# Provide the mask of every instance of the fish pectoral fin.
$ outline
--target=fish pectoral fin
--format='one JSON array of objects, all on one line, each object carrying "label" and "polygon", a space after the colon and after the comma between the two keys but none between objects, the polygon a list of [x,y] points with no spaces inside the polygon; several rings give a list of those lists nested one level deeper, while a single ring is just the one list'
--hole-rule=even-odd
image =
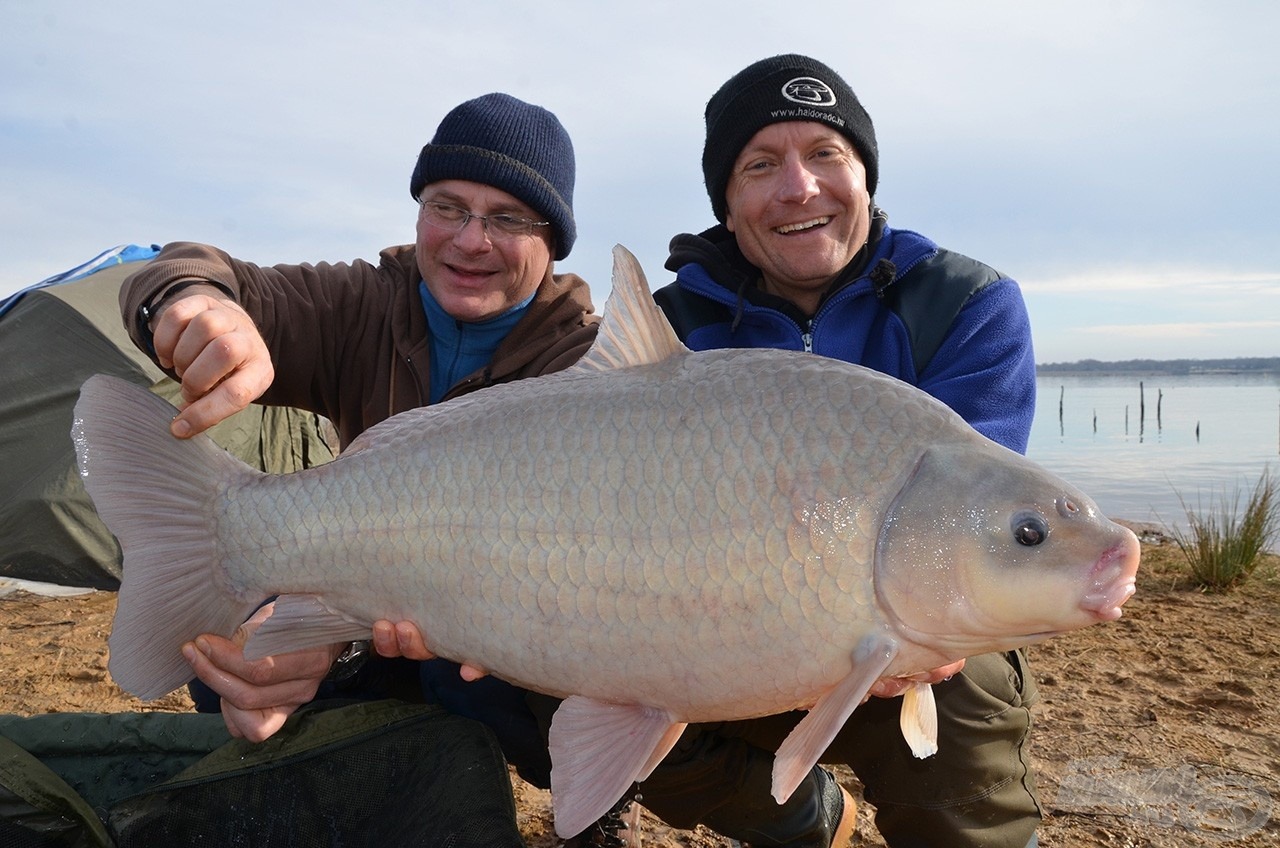
[{"label": "fish pectoral fin", "polygon": [[865,699],[873,683],[880,678],[898,651],[896,641],[882,635],[865,637],[854,652],[852,672],[821,697],[781,744],[776,754],[773,770],[772,793],[778,804],[784,803],[814,766],[853,712]]},{"label": "fish pectoral fin", "polygon": [[330,608],[319,596],[308,594],[285,594],[275,600],[272,615],[249,637],[244,649],[245,658],[252,660],[318,646],[371,638],[371,624],[359,622]]},{"label": "fish pectoral fin", "polygon": [[577,835],[603,815],[629,791],[631,785],[647,776],[677,741],[685,726],[664,710],[641,705],[608,703],[581,696],[570,696],[561,703],[553,718],[549,734],[549,750],[552,762],[551,781],[556,831],[564,839]]},{"label": "fish pectoral fin", "polygon": [[932,688],[928,683],[916,682],[903,693],[903,700],[900,716],[900,725],[903,735],[915,757],[922,760],[938,752],[937,737],[938,726],[936,704]]}]

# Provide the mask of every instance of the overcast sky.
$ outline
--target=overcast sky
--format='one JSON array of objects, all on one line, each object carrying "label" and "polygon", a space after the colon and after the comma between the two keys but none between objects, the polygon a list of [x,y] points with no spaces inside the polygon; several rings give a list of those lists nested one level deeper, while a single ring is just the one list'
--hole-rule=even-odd
[{"label": "overcast sky", "polygon": [[374,259],[382,247],[412,241],[416,213],[407,184],[418,151],[450,107],[485,92],[504,91],[553,110],[569,130],[576,146],[578,243],[559,267],[589,279],[598,308],[608,295],[611,245],[622,243],[638,254],[655,288],[671,279],[663,267],[670,236],[713,224],[700,170],[704,107],[716,87],[753,60],[784,52],[807,52],[844,75],[874,119],[880,150],[879,202],[895,226],[916,230],[1019,279],[1030,308],[1038,360],[1280,356],[1280,3],[1161,0],[813,2],[434,2],[427,0],[177,3],[172,0],[0,0],[0,296],[73,266],[116,244],[203,240],[256,263]]}]

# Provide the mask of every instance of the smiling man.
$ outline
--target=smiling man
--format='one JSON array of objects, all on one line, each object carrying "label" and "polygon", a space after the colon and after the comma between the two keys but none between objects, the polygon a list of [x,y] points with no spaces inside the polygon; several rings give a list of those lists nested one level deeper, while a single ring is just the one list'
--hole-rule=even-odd
[{"label": "smiling man", "polygon": [[[497,384],[557,371],[574,363],[591,345],[597,326],[587,284],[575,275],[555,275],[552,264],[570,253],[576,234],[572,203],[576,167],[571,140],[555,114],[499,92],[465,102],[446,114],[431,142],[422,148],[409,183],[417,205],[416,243],[383,249],[378,262],[257,266],[200,243],[170,243],[150,264],[127,279],[120,293],[124,320],[135,342],[181,382],[186,406],[170,427],[178,438],[201,432],[251,402],[292,406],[323,413],[336,426],[344,449],[363,431],[394,414]],[[379,627],[374,641],[384,657],[342,644],[247,662],[239,645],[268,612],[264,607],[231,641],[208,633],[183,649],[197,679],[190,688],[200,710],[221,710],[232,734],[260,741],[276,732],[295,708],[321,694],[366,698],[393,695],[421,701],[424,676],[457,679],[458,667],[436,659],[422,664],[399,657],[431,658],[417,632],[401,647],[388,622]],[[473,689],[476,701],[485,701],[495,681],[481,682]],[[539,737],[531,716],[528,737]]]},{"label": "smiling man", "polygon": [[[1015,281],[911,231],[892,228],[873,200],[879,180],[878,150],[872,121],[846,82],[828,66],[805,56],[785,55],[756,62],[727,81],[707,103],[703,171],[717,226],[673,238],[668,266],[678,277],[654,296],[686,344],[694,349],[765,347],[808,351],[871,367],[917,386],[949,405],[982,434],[1018,452],[1025,451],[1034,411],[1035,371],[1028,316]],[[1039,808],[1025,746],[1035,688],[1021,652],[970,657],[962,672],[935,669],[940,751],[928,760],[912,757],[898,729],[899,698],[873,698],[855,712],[821,761],[851,765],[877,809],[876,822],[889,846],[985,846],[1016,848],[1034,844]],[[797,714],[691,728],[641,789],[645,805],[671,823],[689,828],[698,822],[754,846],[817,848],[845,844],[851,829],[852,803],[820,765],[781,808],[769,794],[773,751],[802,716]]]}]

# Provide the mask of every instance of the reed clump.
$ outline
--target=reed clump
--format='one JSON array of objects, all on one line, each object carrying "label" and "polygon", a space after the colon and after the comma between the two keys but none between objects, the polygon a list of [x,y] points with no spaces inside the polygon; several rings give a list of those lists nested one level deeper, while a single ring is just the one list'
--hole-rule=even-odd
[{"label": "reed clump", "polygon": [[1190,510],[1183,498],[1179,496],[1188,519],[1188,531],[1174,529],[1172,534],[1175,542],[1186,560],[1196,584],[1207,591],[1224,592],[1236,587],[1250,576],[1259,564],[1261,556],[1280,535],[1280,485],[1267,469],[1254,488],[1243,511],[1239,511],[1240,491],[1236,490],[1230,503],[1210,504],[1207,511]]}]

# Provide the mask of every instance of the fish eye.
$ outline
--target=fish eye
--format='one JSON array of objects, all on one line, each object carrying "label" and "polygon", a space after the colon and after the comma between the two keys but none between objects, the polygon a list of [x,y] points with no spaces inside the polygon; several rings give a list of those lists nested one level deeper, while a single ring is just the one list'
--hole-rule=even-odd
[{"label": "fish eye", "polygon": [[1040,513],[1029,510],[1024,510],[1015,514],[1011,522],[1011,529],[1015,540],[1021,545],[1029,547],[1038,546],[1047,540],[1050,530],[1048,522]]}]

